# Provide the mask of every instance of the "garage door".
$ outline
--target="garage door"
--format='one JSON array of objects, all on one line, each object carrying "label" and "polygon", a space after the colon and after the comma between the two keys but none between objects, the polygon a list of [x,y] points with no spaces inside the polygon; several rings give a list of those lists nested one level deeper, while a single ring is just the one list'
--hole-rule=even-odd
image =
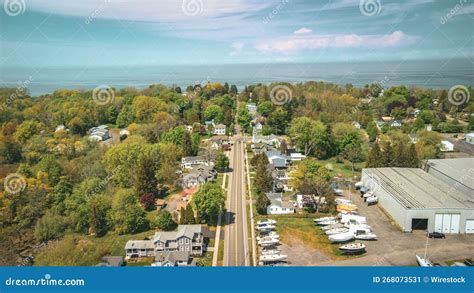
[{"label": "garage door", "polygon": [[468,234],[474,233],[474,219],[470,220],[466,220],[466,224],[465,233],[470,233]]},{"label": "garage door", "polygon": [[448,233],[459,233],[460,215],[458,214],[436,214],[435,217],[435,229],[433,229],[437,232]]}]

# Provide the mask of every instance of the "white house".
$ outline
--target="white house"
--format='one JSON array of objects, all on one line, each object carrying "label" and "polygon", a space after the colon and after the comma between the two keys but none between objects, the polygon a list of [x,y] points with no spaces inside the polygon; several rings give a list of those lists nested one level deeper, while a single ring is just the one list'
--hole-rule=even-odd
[{"label": "white house", "polygon": [[215,124],[214,130],[214,134],[217,135],[225,135],[226,133],[226,125],[222,124],[217,124],[216,126]]},{"label": "white house", "polygon": [[282,194],[280,193],[266,193],[266,195],[270,201],[270,205],[267,208],[267,214],[290,214],[295,213],[295,208],[292,204],[287,201],[283,201],[282,198]]},{"label": "white house", "polygon": [[290,156],[290,160],[293,162],[297,161],[301,161],[305,159],[306,157],[306,156],[300,153],[291,153]]},{"label": "white house", "polygon": [[181,168],[184,169],[194,169],[192,168],[199,165],[203,165],[210,166],[211,164],[207,158],[203,156],[195,156],[193,157],[183,157],[181,161]]},{"label": "white house", "polygon": [[442,140],[441,143],[440,150],[443,152],[450,152],[454,151],[454,147],[453,143],[450,142],[446,140]]},{"label": "white house", "polygon": [[249,114],[253,116],[257,114],[257,107],[255,103],[248,103],[247,105],[247,109],[249,113]]},{"label": "white house", "polygon": [[474,133],[469,133],[465,135],[465,139],[467,143],[474,144]]}]

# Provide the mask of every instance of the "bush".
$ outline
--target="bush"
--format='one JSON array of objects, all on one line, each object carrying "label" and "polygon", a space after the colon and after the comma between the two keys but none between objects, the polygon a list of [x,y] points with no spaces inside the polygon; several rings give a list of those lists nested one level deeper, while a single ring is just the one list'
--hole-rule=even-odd
[{"label": "bush", "polygon": [[165,210],[161,210],[158,214],[156,220],[156,224],[157,228],[161,230],[168,231],[175,229],[177,225],[174,221],[172,217],[171,213]]},{"label": "bush", "polygon": [[37,221],[35,228],[35,237],[37,241],[42,242],[57,239],[62,237],[67,227],[67,224],[64,217],[54,214],[48,211],[44,216]]}]

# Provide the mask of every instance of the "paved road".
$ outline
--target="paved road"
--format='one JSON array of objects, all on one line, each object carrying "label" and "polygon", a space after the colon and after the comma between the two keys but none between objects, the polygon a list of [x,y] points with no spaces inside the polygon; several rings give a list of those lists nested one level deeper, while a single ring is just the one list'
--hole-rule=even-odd
[{"label": "paved road", "polygon": [[229,175],[229,181],[226,207],[227,211],[225,219],[227,225],[225,230],[224,255],[224,266],[250,266],[247,223],[246,202],[245,169],[244,168],[244,144],[238,134],[234,138],[234,146],[230,155],[230,165],[233,171]]}]

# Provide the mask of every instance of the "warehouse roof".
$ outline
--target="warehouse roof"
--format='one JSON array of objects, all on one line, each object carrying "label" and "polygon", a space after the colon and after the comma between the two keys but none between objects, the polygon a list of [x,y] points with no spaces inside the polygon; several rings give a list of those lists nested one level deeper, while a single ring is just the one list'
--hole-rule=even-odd
[{"label": "warehouse roof", "polygon": [[404,207],[411,209],[440,208],[451,208],[474,209],[474,195],[465,194],[452,187],[430,174],[418,168],[370,168],[362,170],[365,174],[375,181],[372,185],[377,194],[377,189],[382,188]]},{"label": "warehouse roof", "polygon": [[471,189],[474,189],[474,158],[459,158],[457,159],[438,159],[428,160],[427,164],[428,168],[437,170],[447,176],[467,186]]}]

